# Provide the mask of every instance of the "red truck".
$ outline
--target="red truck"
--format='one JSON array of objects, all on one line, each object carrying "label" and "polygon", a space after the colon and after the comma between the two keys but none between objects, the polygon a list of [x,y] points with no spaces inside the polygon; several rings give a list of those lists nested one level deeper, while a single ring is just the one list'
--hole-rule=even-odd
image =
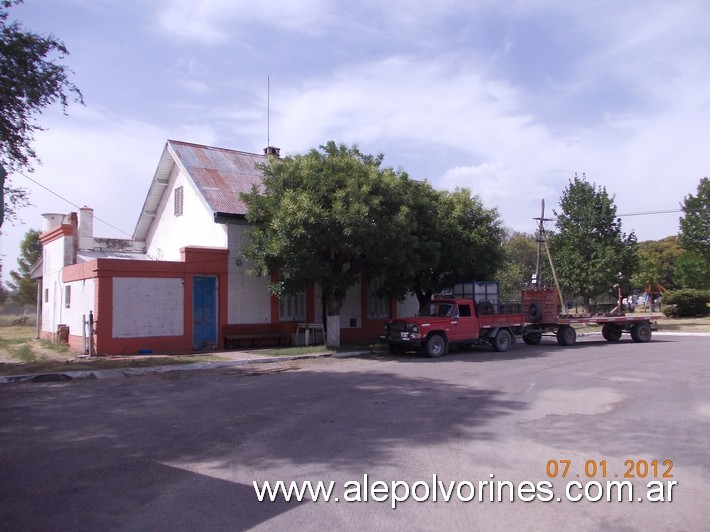
[{"label": "red truck", "polygon": [[509,350],[515,342],[515,336],[522,334],[525,321],[520,304],[507,305],[485,301],[476,305],[472,299],[435,299],[426,304],[418,316],[393,320],[385,324],[385,334],[379,339],[388,344],[392,352],[399,353],[414,349],[423,349],[430,357],[437,358],[445,354],[451,345],[468,345],[491,344],[495,351],[503,352]]},{"label": "red truck", "polygon": [[431,357],[437,358],[445,354],[451,345],[468,346],[472,345],[491,344],[495,351],[502,352],[509,350],[515,342],[515,337],[521,335],[525,343],[531,345],[538,344],[544,335],[554,335],[561,346],[573,346],[576,342],[577,334],[573,325],[602,325],[602,336],[609,342],[618,341],[626,331],[635,342],[648,342],[651,338],[653,323],[663,316],[656,314],[624,315],[618,308],[606,313],[577,315],[560,313],[558,302],[558,292],[556,288],[530,288],[522,291],[522,303],[500,303],[495,300],[476,303],[473,299],[441,298],[430,301],[418,316],[393,320],[385,324],[385,333],[379,339],[388,345],[392,353],[401,353],[409,350],[422,349]]}]

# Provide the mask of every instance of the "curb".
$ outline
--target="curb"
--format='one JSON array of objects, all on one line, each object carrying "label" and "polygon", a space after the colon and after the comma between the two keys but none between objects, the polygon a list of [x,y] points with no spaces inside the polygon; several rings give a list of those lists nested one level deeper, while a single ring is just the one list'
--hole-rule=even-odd
[{"label": "curb", "polygon": [[268,357],[229,361],[200,362],[185,364],[175,364],[142,368],[109,369],[99,370],[89,370],[34,374],[4,376],[0,376],[0,384],[5,384],[25,382],[35,382],[42,383],[89,379],[107,379],[134,376],[165,373],[176,371],[190,371],[222,368],[256,364],[265,364],[323,358],[346,358],[360,356],[366,352],[359,352],[331,353],[298,355],[279,357]]}]

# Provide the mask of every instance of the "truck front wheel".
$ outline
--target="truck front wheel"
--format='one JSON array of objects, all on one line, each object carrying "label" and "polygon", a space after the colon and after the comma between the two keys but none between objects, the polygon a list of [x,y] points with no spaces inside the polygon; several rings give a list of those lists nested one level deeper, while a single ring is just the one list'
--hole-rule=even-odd
[{"label": "truck front wheel", "polygon": [[425,345],[425,350],[428,356],[432,358],[438,358],[444,355],[446,351],[446,342],[444,338],[439,334],[433,334],[427,338]]},{"label": "truck front wheel", "polygon": [[497,333],[492,342],[493,349],[497,352],[504,352],[509,350],[513,344],[513,337],[511,333],[506,329],[500,329]]}]

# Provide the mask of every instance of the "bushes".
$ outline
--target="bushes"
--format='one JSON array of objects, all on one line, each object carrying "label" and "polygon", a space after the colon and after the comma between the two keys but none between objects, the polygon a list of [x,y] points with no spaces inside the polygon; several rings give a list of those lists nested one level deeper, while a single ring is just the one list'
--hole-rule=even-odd
[{"label": "bushes", "polygon": [[705,316],[710,314],[710,307],[706,304],[710,303],[710,290],[687,289],[672,291],[664,293],[663,298],[663,302],[666,306],[664,310],[665,315],[671,317],[684,317]]}]

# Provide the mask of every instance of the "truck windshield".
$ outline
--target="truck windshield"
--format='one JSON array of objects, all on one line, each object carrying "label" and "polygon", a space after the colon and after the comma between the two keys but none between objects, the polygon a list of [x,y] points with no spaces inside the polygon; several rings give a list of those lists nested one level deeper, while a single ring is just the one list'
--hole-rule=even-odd
[{"label": "truck windshield", "polygon": [[441,317],[454,316],[456,312],[456,304],[449,302],[440,302],[434,301],[426,304],[420,313],[420,316],[437,316]]}]

